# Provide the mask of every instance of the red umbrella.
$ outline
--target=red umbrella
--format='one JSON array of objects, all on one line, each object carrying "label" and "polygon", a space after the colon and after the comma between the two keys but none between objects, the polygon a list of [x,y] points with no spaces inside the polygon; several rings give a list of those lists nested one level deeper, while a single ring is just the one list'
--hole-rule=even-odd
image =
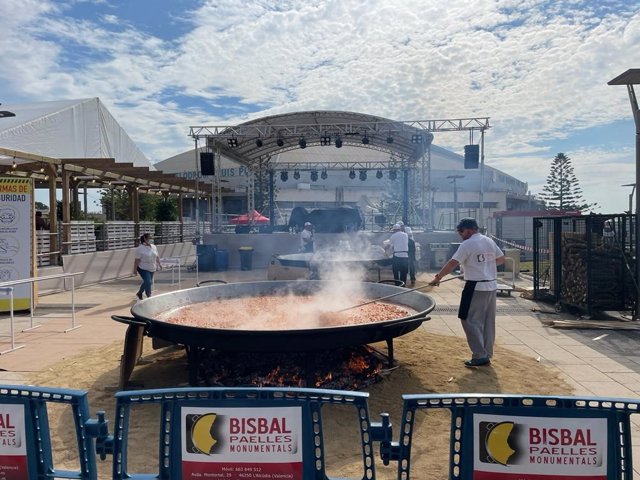
[{"label": "red umbrella", "polygon": [[253,210],[252,212],[245,214],[239,215],[231,219],[229,223],[238,225],[257,224],[266,224],[270,222],[269,218],[262,215],[257,211]]}]

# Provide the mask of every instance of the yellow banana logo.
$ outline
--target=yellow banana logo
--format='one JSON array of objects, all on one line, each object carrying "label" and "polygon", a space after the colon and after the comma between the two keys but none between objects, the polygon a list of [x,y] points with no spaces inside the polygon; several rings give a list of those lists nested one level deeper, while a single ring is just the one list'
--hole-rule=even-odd
[{"label": "yellow banana logo", "polygon": [[208,455],[210,455],[213,448],[217,441],[213,436],[212,431],[213,425],[217,417],[215,413],[200,415],[194,422],[191,429],[191,437],[194,447],[201,453]]},{"label": "yellow banana logo", "polygon": [[516,452],[510,446],[508,442],[509,438],[514,426],[514,422],[502,422],[493,425],[487,433],[485,443],[487,452],[492,459],[497,463],[507,466],[509,458]]}]

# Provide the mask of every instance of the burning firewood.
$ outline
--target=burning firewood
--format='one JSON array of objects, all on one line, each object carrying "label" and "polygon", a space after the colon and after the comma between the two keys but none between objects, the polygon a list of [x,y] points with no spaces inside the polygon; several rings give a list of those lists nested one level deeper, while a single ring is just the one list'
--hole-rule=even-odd
[{"label": "burning firewood", "polygon": [[362,389],[382,379],[381,371],[385,361],[380,354],[365,346],[312,353],[314,362],[310,363],[308,354],[298,353],[231,352],[203,351],[200,356],[200,375],[206,385],[236,387],[242,386],[277,387],[305,387],[307,375],[306,368],[313,368],[314,388],[357,390]]}]

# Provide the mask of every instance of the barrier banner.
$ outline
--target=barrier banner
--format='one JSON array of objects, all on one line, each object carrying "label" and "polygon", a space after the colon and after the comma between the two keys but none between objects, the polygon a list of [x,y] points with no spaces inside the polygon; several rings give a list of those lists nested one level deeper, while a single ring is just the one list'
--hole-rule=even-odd
[{"label": "barrier banner", "polygon": [[302,480],[302,409],[297,407],[253,408],[209,408],[181,407],[181,416],[183,428],[181,434],[182,450],[182,479],[201,478],[216,478],[233,480],[258,479]]},{"label": "barrier banner", "polygon": [[505,415],[473,414],[474,438],[474,480],[536,480],[540,479],[585,480],[607,480],[607,418],[553,418]]},{"label": "barrier banner", "polygon": [[[31,178],[0,177],[0,282],[30,278],[33,272],[32,256],[34,252],[33,236],[34,232],[33,197],[33,184]],[[33,286],[29,283],[14,286],[14,310],[25,310],[31,308],[30,301],[30,290]],[[0,298],[0,311],[10,311],[10,297],[3,294]]]},{"label": "barrier banner", "polygon": [[3,480],[29,480],[27,457],[25,431],[25,414],[23,405],[13,404],[0,404],[0,478]]}]

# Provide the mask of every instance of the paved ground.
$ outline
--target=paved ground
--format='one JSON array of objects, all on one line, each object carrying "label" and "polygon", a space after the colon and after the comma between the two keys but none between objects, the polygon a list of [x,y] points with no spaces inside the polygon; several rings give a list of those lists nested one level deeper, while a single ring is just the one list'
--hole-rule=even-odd
[{"label": "paved ground", "polygon": [[[561,317],[574,318],[568,315],[554,313],[552,307],[538,304],[522,298],[515,292],[510,296],[500,296],[498,302],[497,343],[558,368],[573,387],[575,395],[640,398],[640,353],[637,348],[640,333],[635,331],[567,329],[555,329],[544,325],[547,320]],[[110,319],[113,314],[127,315],[135,300],[134,294],[140,282],[137,278],[132,277],[98,285],[83,287],[75,292],[76,313],[74,322],[70,316],[71,292],[63,292],[41,296],[34,321],[42,326],[28,332],[21,331],[30,326],[30,317],[16,317],[14,324],[15,344],[23,348],[0,355],[0,384],[22,384],[29,372],[40,371],[55,363],[84,349],[101,346],[122,340],[126,326]],[[463,332],[456,314],[462,282],[455,280],[443,284],[431,292],[437,304],[431,320],[422,326],[433,333],[463,336]],[[199,280],[215,278],[231,282],[267,279],[265,270],[200,273]],[[173,280],[170,273],[162,272],[157,275],[156,288],[159,293],[179,288],[175,274]],[[3,315],[0,320],[0,352],[11,348],[9,318]],[[195,274],[183,272],[181,288],[193,287],[196,282]],[[640,419],[634,418],[633,445],[640,445]],[[634,471],[640,471],[640,447],[635,447]],[[429,280],[433,275],[424,273],[418,279]],[[526,281],[520,281],[519,286],[528,286]],[[541,313],[531,310],[535,308],[545,310]],[[67,332],[74,325],[79,327]]]}]

